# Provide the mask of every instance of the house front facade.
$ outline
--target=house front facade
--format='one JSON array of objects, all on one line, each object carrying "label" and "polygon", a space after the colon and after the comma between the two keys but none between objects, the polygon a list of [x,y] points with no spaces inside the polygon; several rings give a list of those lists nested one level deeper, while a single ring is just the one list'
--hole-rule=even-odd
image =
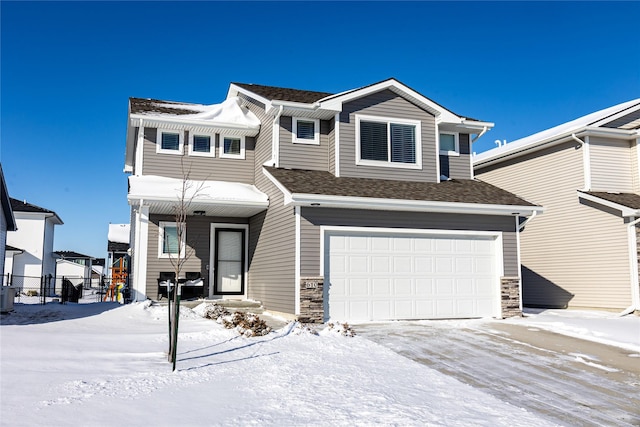
[{"label": "house front facade", "polygon": [[588,115],[477,155],[473,162],[477,177],[544,206],[546,213],[527,226],[521,237],[524,305],[543,307],[597,308],[629,312],[640,309],[640,293],[638,281],[638,223],[640,219],[640,100],[636,99]]},{"label": "house front facade", "polygon": [[210,298],[245,298],[261,301],[267,310],[305,321],[407,319],[505,316],[520,313],[519,226],[523,220],[542,209],[495,186],[473,179],[471,143],[490,129],[494,124],[456,115],[393,78],[364,87],[335,94],[232,82],[223,104],[205,105],[130,98],[125,172],[130,173],[128,198],[131,208],[132,281],[135,299],[157,299],[167,292],[162,280],[171,277],[178,247],[176,207],[187,209],[184,275],[192,295]]}]

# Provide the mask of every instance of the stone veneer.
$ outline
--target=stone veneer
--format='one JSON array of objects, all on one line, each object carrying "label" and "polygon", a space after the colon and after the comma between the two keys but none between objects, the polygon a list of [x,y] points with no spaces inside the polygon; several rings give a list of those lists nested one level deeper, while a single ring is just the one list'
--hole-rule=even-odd
[{"label": "stone veneer", "polygon": [[501,277],[501,313],[503,318],[519,316],[522,316],[522,312],[520,306],[520,278],[516,276],[512,277]]},{"label": "stone veneer", "polygon": [[324,278],[320,276],[314,277],[305,277],[300,279],[300,313],[297,320],[304,323],[324,323],[323,284]]}]

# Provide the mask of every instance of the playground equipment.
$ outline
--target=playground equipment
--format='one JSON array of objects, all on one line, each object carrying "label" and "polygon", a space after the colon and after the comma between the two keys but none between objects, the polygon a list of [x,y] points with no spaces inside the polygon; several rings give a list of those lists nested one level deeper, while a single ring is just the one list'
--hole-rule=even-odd
[{"label": "playground equipment", "polygon": [[128,274],[126,271],[125,259],[121,256],[111,267],[111,281],[107,290],[104,297],[103,301],[107,301],[107,300],[120,302],[121,290],[126,284]]}]

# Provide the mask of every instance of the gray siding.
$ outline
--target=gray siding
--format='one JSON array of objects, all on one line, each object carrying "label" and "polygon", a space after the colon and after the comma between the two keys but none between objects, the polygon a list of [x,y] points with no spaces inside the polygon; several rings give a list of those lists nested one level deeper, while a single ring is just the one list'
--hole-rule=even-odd
[{"label": "gray siding", "polygon": [[470,134],[459,134],[459,148],[460,152],[458,156],[440,155],[440,173],[453,179],[472,179],[471,172],[471,153]]},{"label": "gray siding", "polygon": [[[438,156],[436,150],[436,132],[435,117],[401,97],[388,90],[386,90],[346,103],[343,107],[343,111],[340,115],[339,143],[340,155],[340,177],[359,177],[428,182],[437,182],[437,166]],[[355,114],[362,114],[392,118],[421,120],[422,162],[422,170],[356,165],[355,155],[356,151]]]},{"label": "gray siding", "polygon": [[237,182],[253,184],[254,178],[255,138],[246,137],[245,159],[220,158],[220,150],[219,135],[216,135],[216,158],[209,157],[189,156],[188,151],[188,132],[184,132],[184,147],[182,156],[175,154],[156,153],[157,128],[144,128],[143,173],[145,175],[157,175],[180,179],[184,176],[181,163],[183,159],[184,173],[188,172],[191,179],[200,180],[213,180]]},{"label": "gray siding", "polygon": [[[188,217],[186,231],[186,261],[181,270],[183,273],[190,272],[200,272],[201,277],[205,278],[205,291],[208,295],[208,288],[210,284],[209,272],[213,270],[207,268],[210,264],[210,237],[211,223],[247,223],[247,219],[239,218],[215,217]],[[175,218],[167,215],[155,215],[151,214],[149,219],[148,238],[147,279],[147,297],[155,300],[158,296],[157,287],[160,272],[172,272],[176,269],[169,258],[159,258],[159,221],[175,222]]]},{"label": "gray siding", "polygon": [[590,153],[591,177],[591,190],[598,191],[634,192],[632,158],[633,151],[628,141],[610,140],[599,138],[589,137]]},{"label": "gray siding", "polygon": [[328,151],[329,143],[330,122],[325,120],[320,120],[319,145],[297,143],[293,143],[292,138],[292,117],[288,116],[280,116],[279,151],[279,166],[283,168],[299,169],[318,170],[327,171],[329,166],[329,155]]},{"label": "gray siding", "polygon": [[340,226],[395,228],[487,231],[499,231],[503,233],[503,263],[505,276],[518,276],[517,245],[517,237],[515,231],[515,221],[514,217],[474,215],[446,214],[438,214],[407,212],[374,211],[343,209],[314,208],[303,208],[302,213],[300,238],[301,250],[301,277],[308,276],[323,275],[320,271],[320,225]]},{"label": "gray siding", "polygon": [[262,164],[271,158],[272,142],[272,118],[266,116],[263,108],[257,103],[248,98],[248,108],[262,120],[261,131],[256,141],[255,174],[257,188],[269,195],[269,209],[265,212],[251,217],[249,221],[249,279],[248,294],[249,298],[260,301],[268,310],[286,313],[294,314],[295,310],[295,220],[292,207],[284,207],[283,202],[283,196],[262,172]]},{"label": "gray siding", "polygon": [[336,171],[335,158],[335,139],[336,135],[335,128],[335,119],[331,119],[329,124],[328,145],[328,150],[329,172],[335,175]]},{"label": "gray siding", "polygon": [[546,211],[529,223],[521,234],[521,255],[523,279],[523,300],[526,305],[553,307],[581,307],[623,309],[630,305],[630,273],[626,226],[620,218],[593,207],[580,203],[576,190],[584,187],[582,149],[576,149],[573,141],[556,146],[492,166],[476,170],[477,177],[543,206]]}]

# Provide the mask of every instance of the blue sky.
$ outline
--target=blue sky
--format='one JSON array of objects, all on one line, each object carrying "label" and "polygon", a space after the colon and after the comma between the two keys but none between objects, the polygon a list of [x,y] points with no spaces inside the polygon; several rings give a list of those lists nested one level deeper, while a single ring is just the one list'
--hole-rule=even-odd
[{"label": "blue sky", "polygon": [[108,223],[129,223],[126,176],[123,171],[128,96],[217,104],[225,98],[229,82],[255,83],[337,93],[393,77],[458,114],[493,122],[497,126],[473,146],[477,153],[493,147],[496,139],[511,141],[589,113],[640,97],[640,38],[637,30],[640,2],[304,2],[225,3],[221,2],[0,2],[1,23],[0,118],[0,157],[11,196],[56,211],[66,224],[56,227],[55,250],[72,250],[98,257],[105,257]]}]

